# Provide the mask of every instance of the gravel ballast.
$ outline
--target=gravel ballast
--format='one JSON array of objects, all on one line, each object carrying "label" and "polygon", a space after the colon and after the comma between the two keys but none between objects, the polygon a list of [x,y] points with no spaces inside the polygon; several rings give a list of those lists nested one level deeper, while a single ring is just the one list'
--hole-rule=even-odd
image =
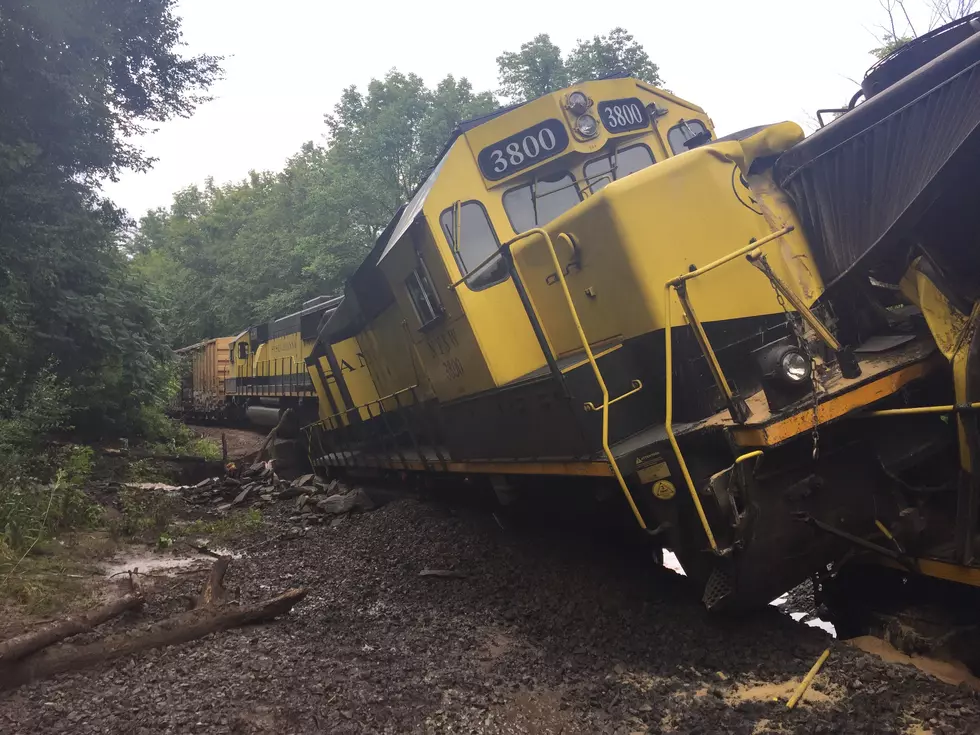
[{"label": "gravel ballast", "polygon": [[[377,509],[306,529],[251,548],[234,560],[225,583],[249,602],[291,587],[309,585],[310,595],[285,618],[266,625],[227,632],[41,682],[0,695],[0,733],[399,733],[404,732],[567,733],[967,733],[980,731],[980,694],[964,686],[952,687],[907,666],[885,663],[770,609],[738,621],[705,613],[686,578],[660,570],[631,550],[576,529],[504,528],[487,512],[401,498]],[[789,693],[828,645],[833,652],[804,701],[793,711],[784,705]],[[145,610],[148,617],[178,610],[177,594],[191,591],[200,581],[188,578]],[[277,534],[291,526],[285,507]]]}]

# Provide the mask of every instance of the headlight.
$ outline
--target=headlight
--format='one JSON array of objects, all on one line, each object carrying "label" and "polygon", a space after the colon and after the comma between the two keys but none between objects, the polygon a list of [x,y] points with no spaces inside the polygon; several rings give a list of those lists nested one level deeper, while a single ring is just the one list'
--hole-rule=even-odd
[{"label": "headlight", "polygon": [[576,130],[584,137],[589,138],[594,137],[597,133],[597,129],[598,125],[596,119],[590,115],[585,114],[578,117],[575,124]]},{"label": "headlight", "polygon": [[570,112],[575,115],[581,115],[586,112],[590,104],[588,97],[583,93],[579,91],[575,91],[570,93],[567,99],[566,105]]},{"label": "headlight", "polygon": [[788,335],[753,351],[753,355],[759,367],[759,377],[771,411],[775,413],[795,403],[808,397],[812,398],[813,385],[812,364],[806,353],[796,344],[795,337]]},{"label": "headlight", "polygon": [[811,366],[809,362],[802,352],[794,349],[785,353],[780,360],[780,368],[783,377],[790,382],[795,384],[806,380],[810,375]]}]

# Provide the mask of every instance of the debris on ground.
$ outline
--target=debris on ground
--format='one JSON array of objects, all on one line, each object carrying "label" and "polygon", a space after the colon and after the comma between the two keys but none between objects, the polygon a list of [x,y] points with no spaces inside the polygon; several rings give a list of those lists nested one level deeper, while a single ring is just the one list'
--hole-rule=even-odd
[{"label": "debris on ground", "polygon": [[156,483],[141,483],[129,485],[141,489],[168,492],[178,495],[188,504],[202,507],[223,515],[235,509],[292,501],[294,510],[289,520],[302,525],[326,523],[331,517],[342,516],[356,512],[373,510],[377,504],[363,488],[348,486],[335,479],[329,481],[311,473],[289,480],[281,478],[275,468],[275,459],[250,463],[241,468],[232,463],[225,475],[208,478],[190,486],[175,486]]},{"label": "debris on ground", "polygon": [[453,578],[464,579],[467,575],[459,571],[444,569],[423,569],[419,574],[420,577],[432,577]]},{"label": "debris on ground", "polygon": [[[299,497],[263,508],[269,542],[240,541],[231,571],[235,584],[261,598],[289,586],[309,589],[304,602],[274,624],[237,628],[190,643],[134,653],[80,672],[63,674],[0,694],[0,732],[7,733],[318,733],[624,733],[929,733],[936,735],[980,732],[980,694],[964,686],[952,687],[911,666],[892,663],[840,644],[793,710],[785,705],[831,639],[825,632],[799,624],[773,607],[735,621],[707,613],[689,579],[656,569],[629,544],[618,544],[586,524],[551,527],[510,514],[505,533],[488,511],[402,498],[367,513],[348,513],[334,529],[321,524],[300,528],[291,520]],[[144,615],[157,620],[180,614],[199,593],[200,581],[175,575],[169,592],[147,597]],[[419,582],[421,570],[465,570],[466,578]],[[308,494],[318,499],[351,492],[339,485]],[[117,634],[129,625],[119,617],[103,625]],[[272,496],[292,484],[284,480],[269,491]],[[244,486],[221,497],[228,504]]]},{"label": "debris on ground", "polygon": [[56,644],[69,638],[92,632],[94,628],[126,612],[141,608],[146,599],[135,575],[130,576],[130,591],[121,597],[96,607],[79,616],[66,618],[0,642],[0,690],[11,689],[58,674],[75,671],[146,650],[166,647],[196,640],[213,633],[274,619],[290,611],[308,592],[303,588],[290,588],[274,597],[250,604],[242,604],[224,586],[223,582],[232,557],[222,556],[217,559],[192,609],[142,626],[113,634],[92,642]]}]

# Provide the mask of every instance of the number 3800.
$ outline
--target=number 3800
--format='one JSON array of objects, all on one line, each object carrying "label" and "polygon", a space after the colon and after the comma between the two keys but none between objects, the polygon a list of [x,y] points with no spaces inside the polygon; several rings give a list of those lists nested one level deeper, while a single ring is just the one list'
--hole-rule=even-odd
[{"label": "number 3800", "polygon": [[490,159],[493,169],[497,173],[502,173],[513,167],[519,167],[528,160],[536,159],[544,153],[549,153],[555,149],[557,144],[556,135],[549,129],[545,128],[538,131],[536,135],[529,134],[518,140],[512,140],[502,148],[493,149],[490,153]]},{"label": "number 3800", "polygon": [[639,106],[635,103],[620,105],[613,105],[606,107],[603,111],[605,114],[605,125],[610,130],[644,124],[645,120]]}]

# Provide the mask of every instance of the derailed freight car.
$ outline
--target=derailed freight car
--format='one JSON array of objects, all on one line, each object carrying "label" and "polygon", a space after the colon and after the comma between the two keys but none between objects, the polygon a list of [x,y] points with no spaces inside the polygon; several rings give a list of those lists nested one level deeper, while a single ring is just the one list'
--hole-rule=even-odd
[{"label": "derailed freight car", "polygon": [[328,472],[454,473],[486,478],[496,488],[521,488],[523,478],[583,478],[618,489],[623,508],[654,546],[672,548],[713,609],[761,604],[810,575],[859,558],[980,585],[980,569],[974,560],[980,487],[973,469],[977,448],[976,283],[980,283],[978,210],[971,203],[980,169],[980,38],[967,21],[915,44],[915,71],[888,78],[889,61],[877,68],[869,99],[806,140],[795,123],[770,124],[715,140],[712,122],[700,108],[635,79],[610,79],[582,84],[459,126],[431,174],[393,220],[346,286],[344,298],[305,360],[320,401],[320,419],[305,428],[314,464]]},{"label": "derailed freight car", "polygon": [[171,412],[191,420],[213,420],[223,418],[227,409],[226,380],[231,374],[230,347],[233,337],[223,337],[203,341],[176,351],[181,367],[181,380],[179,392],[172,400],[169,407]]},{"label": "derailed freight car", "polygon": [[276,425],[286,409],[293,409],[296,427],[317,417],[317,396],[305,364],[322,324],[333,312],[340,301],[339,297],[321,296],[306,302],[300,311],[249,328],[235,336],[209,340],[178,350],[177,354],[186,360],[181,381],[181,392],[170,407],[190,419],[253,423],[257,425]]}]

